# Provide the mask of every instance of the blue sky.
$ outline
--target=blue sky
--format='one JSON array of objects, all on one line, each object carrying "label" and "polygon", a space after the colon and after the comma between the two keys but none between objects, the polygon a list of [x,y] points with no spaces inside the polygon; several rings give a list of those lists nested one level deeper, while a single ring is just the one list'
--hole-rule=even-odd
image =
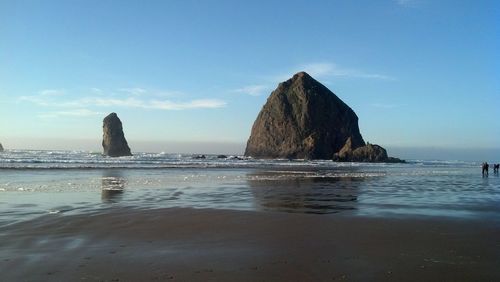
[{"label": "blue sky", "polygon": [[253,122],[272,89],[296,72],[305,70],[329,88],[354,109],[359,118],[361,133],[367,142],[396,147],[500,148],[500,125],[498,117],[500,81],[499,32],[500,5],[498,1],[432,1],[428,0],[346,1],[200,1],[83,1],[0,1],[0,142],[10,148],[37,147],[48,148],[99,149],[103,117],[114,110],[122,120],[126,136],[132,148],[162,150],[159,144],[190,142],[226,144],[245,144]]}]

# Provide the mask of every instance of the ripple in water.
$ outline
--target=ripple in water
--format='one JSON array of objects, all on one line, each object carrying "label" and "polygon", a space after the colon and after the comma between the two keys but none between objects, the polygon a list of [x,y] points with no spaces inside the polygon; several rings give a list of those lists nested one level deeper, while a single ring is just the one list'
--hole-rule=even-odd
[{"label": "ripple in water", "polygon": [[[209,156],[207,160],[195,160],[190,156],[163,154],[143,154],[115,160],[84,152],[75,152],[81,157],[72,159],[60,152],[35,152],[9,152],[7,160],[26,158],[28,162],[13,162],[13,167],[23,167],[23,169],[0,169],[0,183],[2,199],[0,206],[0,224],[59,211],[62,215],[91,212],[105,212],[109,207],[122,206],[145,209],[173,207],[213,208],[325,214],[340,213],[376,216],[404,216],[408,215],[449,216],[468,218],[485,217],[500,217],[500,178],[492,174],[487,178],[482,178],[477,163],[460,163],[414,162],[403,164],[373,164],[295,161],[281,160],[222,160]],[[48,166],[65,166],[72,162],[71,169],[27,169],[32,159],[52,158]],[[77,169],[72,164],[80,165],[87,161],[94,169]],[[10,161],[1,161],[1,165],[12,165]],[[64,211],[57,207],[65,207]]]}]

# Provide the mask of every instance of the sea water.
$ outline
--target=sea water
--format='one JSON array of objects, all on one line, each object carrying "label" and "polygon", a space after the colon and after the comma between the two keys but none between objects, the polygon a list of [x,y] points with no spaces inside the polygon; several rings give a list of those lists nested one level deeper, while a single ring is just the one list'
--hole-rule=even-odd
[{"label": "sea water", "polygon": [[131,157],[110,158],[97,153],[81,151],[44,151],[8,150],[0,154],[0,226],[35,218],[42,215],[62,216],[72,214],[87,214],[103,213],[114,208],[152,209],[177,207],[204,208],[323,214],[337,214],[360,216],[441,216],[465,219],[489,218],[500,221],[500,177],[491,170],[488,177],[482,177],[480,163],[457,161],[432,161],[410,160],[404,164],[339,163],[330,161],[284,160],[261,160],[236,156],[224,158],[212,154],[200,159],[190,154],[136,153]]}]

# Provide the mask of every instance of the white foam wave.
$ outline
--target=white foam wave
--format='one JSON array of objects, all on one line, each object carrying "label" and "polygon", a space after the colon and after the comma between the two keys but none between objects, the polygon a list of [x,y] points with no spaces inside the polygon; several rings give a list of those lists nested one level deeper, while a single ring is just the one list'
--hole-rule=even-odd
[{"label": "white foam wave", "polygon": [[163,152],[157,153],[136,153],[132,156],[114,158],[108,157],[96,152],[80,151],[53,151],[31,150],[10,150],[1,154],[0,163],[0,168],[21,169],[49,169],[53,168],[64,169],[69,169],[74,168],[81,169],[104,168],[136,168],[140,169],[159,168],[190,168],[195,167],[204,168],[263,168],[267,167],[290,168],[296,169],[301,167],[328,168],[377,168],[405,166],[413,165],[420,166],[446,166],[455,167],[476,166],[476,163],[460,161],[435,161],[413,160],[405,164],[361,163],[348,162],[344,163],[333,162],[329,160],[295,160],[281,159],[267,160],[255,159],[243,156],[229,156],[226,158],[220,158],[216,155],[205,154],[205,158],[196,158],[197,155],[183,154],[172,154]]}]

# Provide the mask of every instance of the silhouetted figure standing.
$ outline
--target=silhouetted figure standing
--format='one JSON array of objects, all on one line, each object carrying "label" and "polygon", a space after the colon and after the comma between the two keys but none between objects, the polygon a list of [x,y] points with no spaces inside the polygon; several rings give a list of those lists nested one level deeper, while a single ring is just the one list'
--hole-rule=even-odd
[{"label": "silhouetted figure standing", "polygon": [[487,162],[484,162],[482,165],[482,173],[483,177],[486,176],[488,176],[489,168],[489,166]]},{"label": "silhouetted figure standing", "polygon": [[494,164],[494,174],[498,174],[499,172],[500,164]]}]

